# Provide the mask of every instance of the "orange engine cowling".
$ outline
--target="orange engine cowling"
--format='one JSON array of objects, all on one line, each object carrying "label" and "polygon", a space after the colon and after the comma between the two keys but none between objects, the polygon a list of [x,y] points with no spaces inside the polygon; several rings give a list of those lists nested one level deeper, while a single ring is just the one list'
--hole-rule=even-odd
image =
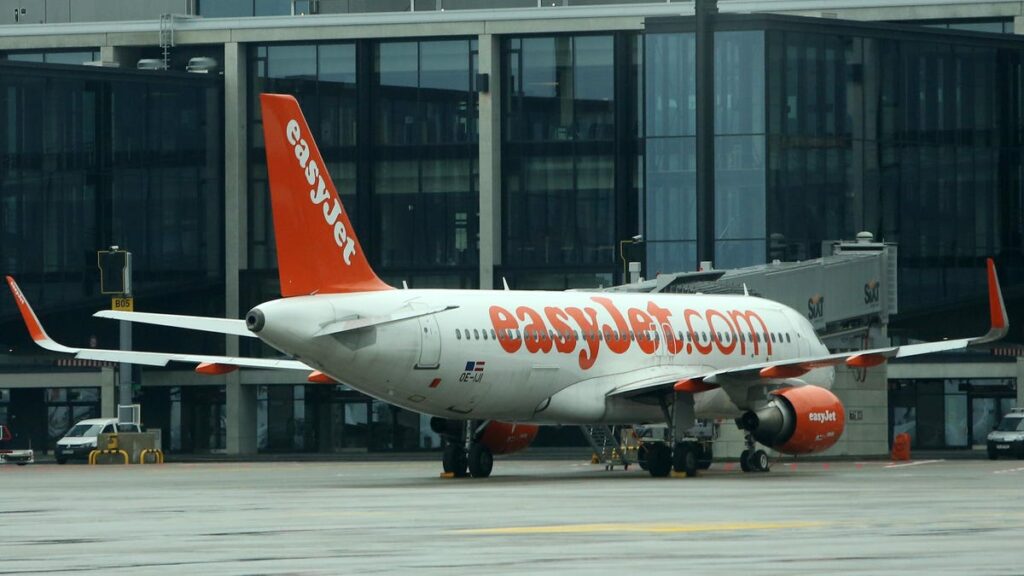
[{"label": "orange engine cowling", "polygon": [[772,399],[765,407],[744,414],[738,421],[740,427],[751,432],[758,442],[787,454],[809,454],[823,451],[834,445],[842,435],[845,424],[845,410],[839,399],[830,391],[820,386],[805,386],[785,388],[771,392]]},{"label": "orange engine cowling", "polygon": [[530,445],[537,435],[540,426],[532,425],[491,421],[485,428],[479,438],[479,442],[488,448],[492,454],[496,455],[513,453],[524,449]]}]

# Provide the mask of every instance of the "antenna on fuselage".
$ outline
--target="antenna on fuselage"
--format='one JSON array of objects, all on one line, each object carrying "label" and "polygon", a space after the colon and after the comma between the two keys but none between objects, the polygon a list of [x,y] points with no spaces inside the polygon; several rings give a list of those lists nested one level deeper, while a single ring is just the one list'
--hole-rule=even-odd
[{"label": "antenna on fuselage", "polygon": [[503,285],[505,291],[509,291],[510,290],[509,286],[507,282],[507,280],[503,275],[502,279]]},{"label": "antenna on fuselage", "polygon": [[402,286],[404,290],[408,290],[408,285],[406,280],[403,280],[402,282]]},{"label": "antenna on fuselage", "polygon": [[744,296],[749,296],[749,292],[746,283],[743,283],[743,290]]}]

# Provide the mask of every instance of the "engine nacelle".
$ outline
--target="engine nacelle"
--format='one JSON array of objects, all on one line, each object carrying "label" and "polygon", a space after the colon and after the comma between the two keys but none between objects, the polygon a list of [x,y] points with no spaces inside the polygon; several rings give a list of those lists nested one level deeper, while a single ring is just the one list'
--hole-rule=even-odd
[{"label": "engine nacelle", "polygon": [[773,397],[765,407],[746,413],[737,421],[740,427],[751,432],[757,441],[785,454],[809,454],[823,451],[834,445],[842,435],[845,425],[845,410],[839,399],[830,391],[821,387],[809,385],[779,389],[770,393]]},{"label": "engine nacelle", "polygon": [[493,421],[488,424],[480,435],[478,441],[489,449],[494,455],[513,453],[524,449],[529,446],[538,434],[539,426],[533,425]]}]

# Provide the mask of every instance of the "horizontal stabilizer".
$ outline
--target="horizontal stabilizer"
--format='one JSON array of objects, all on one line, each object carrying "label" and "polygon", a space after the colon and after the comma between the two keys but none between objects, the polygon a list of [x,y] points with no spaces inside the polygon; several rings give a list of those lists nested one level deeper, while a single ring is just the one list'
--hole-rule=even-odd
[{"label": "horizontal stabilizer", "polygon": [[248,337],[256,337],[247,327],[244,320],[205,317],[195,316],[104,310],[94,313],[95,317],[131,322],[187,329]]}]

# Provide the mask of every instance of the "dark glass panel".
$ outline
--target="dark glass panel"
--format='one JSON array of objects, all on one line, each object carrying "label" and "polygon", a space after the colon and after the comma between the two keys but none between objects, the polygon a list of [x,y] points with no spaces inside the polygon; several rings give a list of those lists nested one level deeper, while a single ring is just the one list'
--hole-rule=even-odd
[{"label": "dark glass panel", "polygon": [[649,34],[645,38],[646,97],[645,101],[646,133],[647,137],[668,136],[695,135],[696,84],[695,79],[695,43],[693,34]]},{"label": "dark glass panel", "polygon": [[764,72],[765,68],[764,49],[764,33],[760,31],[720,32],[715,34],[715,89],[716,93],[715,134],[755,134],[764,132]]},{"label": "dark glass panel", "polygon": [[[255,0],[254,15],[257,16],[291,15],[291,0]],[[297,9],[301,9],[301,1],[297,7]]]},{"label": "dark glass panel", "polygon": [[581,36],[574,39],[575,58],[573,82],[574,86],[575,130],[576,138],[582,140],[614,140],[614,67],[613,38],[609,36]]},{"label": "dark glass panel", "polygon": [[648,275],[653,276],[658,272],[669,272],[696,269],[696,154],[694,138],[649,138],[646,143],[646,190],[644,243]]},{"label": "dark glass panel", "polygon": [[198,0],[197,13],[205,18],[228,17],[251,16],[254,14],[254,9],[253,0]]}]

